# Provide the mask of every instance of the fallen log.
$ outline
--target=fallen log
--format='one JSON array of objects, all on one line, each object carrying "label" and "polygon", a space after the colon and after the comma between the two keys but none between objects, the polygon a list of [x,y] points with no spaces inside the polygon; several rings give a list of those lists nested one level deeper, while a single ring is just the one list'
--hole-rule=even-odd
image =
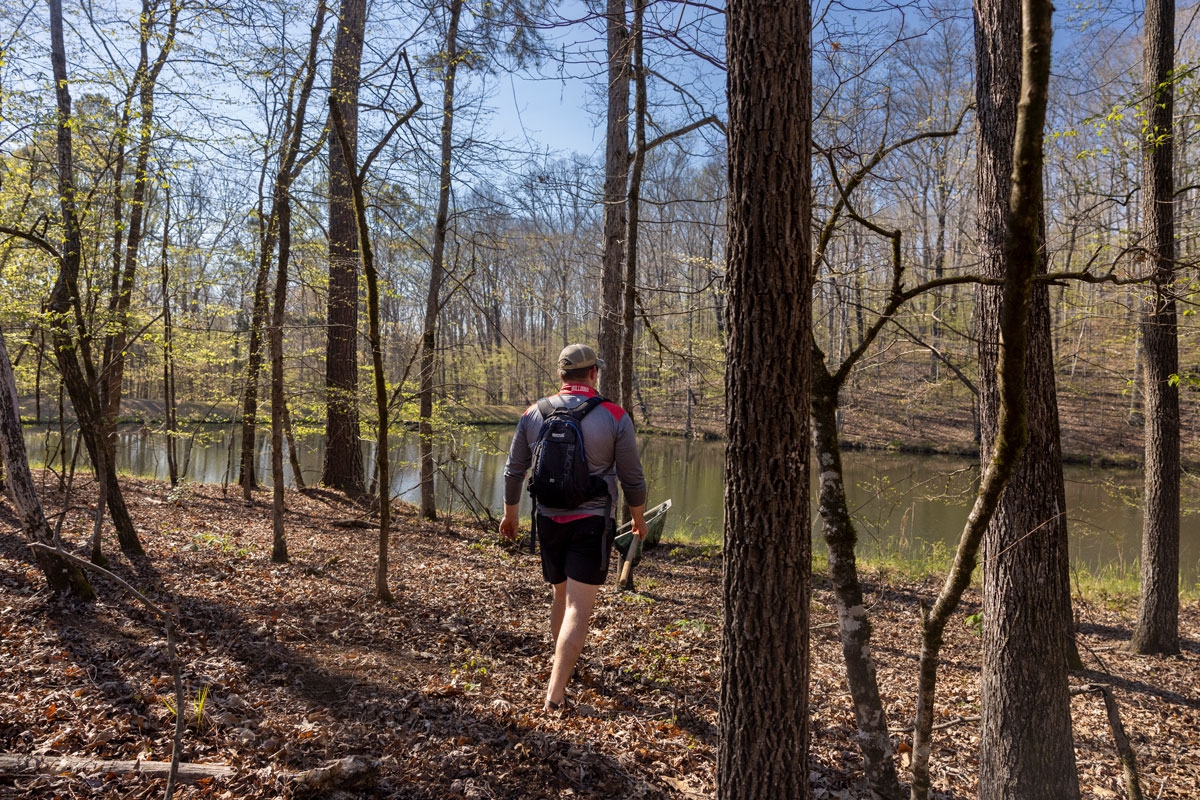
[{"label": "fallen log", "polygon": [[[112,760],[73,756],[0,754],[0,776],[9,776],[39,774],[58,774],[66,772],[81,774],[103,774],[108,773],[127,774],[134,773],[156,778],[166,778],[170,775],[171,762],[135,760]],[[223,764],[179,763],[177,781],[192,783],[208,778],[224,778],[234,776],[236,768]]]},{"label": "fallen log", "polygon": [[[12,777],[24,775],[73,773],[79,775],[114,774],[139,774],[153,778],[168,778],[172,763],[146,760],[114,760],[76,756],[54,755],[31,755],[0,753],[0,777]],[[370,785],[374,780],[378,767],[378,761],[356,756],[350,756],[326,762],[312,769],[297,771],[283,771],[274,774],[285,784],[305,795],[320,794],[337,789]],[[222,764],[180,762],[178,766],[177,782],[194,783],[200,780],[230,778],[238,775],[238,768]]]}]

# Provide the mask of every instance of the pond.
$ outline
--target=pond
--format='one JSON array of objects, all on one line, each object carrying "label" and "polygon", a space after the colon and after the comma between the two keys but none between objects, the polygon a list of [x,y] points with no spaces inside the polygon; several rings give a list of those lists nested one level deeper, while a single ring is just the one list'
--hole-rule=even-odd
[{"label": "pond", "polygon": [[[861,555],[946,561],[952,553],[972,500],[978,470],[971,459],[947,456],[848,451],[844,456],[851,509],[859,530]],[[1142,471],[1068,464],[1065,473],[1072,562],[1096,572],[1106,568],[1129,571],[1137,562],[1140,553]],[[640,443],[652,505],[670,497],[674,504],[663,536],[666,540],[716,544],[721,540],[723,443],[644,435]],[[513,436],[509,427],[481,427],[457,431],[439,444],[438,507],[462,512],[470,501],[500,512],[502,496],[504,455]],[[188,459],[187,479],[213,483],[232,482],[236,477],[239,435],[232,428],[207,426],[181,440],[181,461]],[[144,428],[122,427],[118,434],[118,464],[121,471],[143,477],[166,479],[165,436]],[[1181,544],[1181,575],[1187,587],[1200,582],[1200,488],[1194,478],[1185,475]],[[417,501],[417,436],[403,430],[393,439],[393,495],[407,501]],[[61,460],[57,430],[27,427],[26,440],[33,463]],[[323,443],[321,434],[309,434],[298,438],[300,467],[309,486],[319,480]],[[261,481],[270,484],[268,441],[260,436],[256,456]],[[374,445],[364,444],[364,460],[370,475]],[[813,520],[816,551],[823,551],[818,520]],[[522,512],[528,514],[528,498],[523,496]],[[285,466],[286,479],[291,483],[290,467]]]}]

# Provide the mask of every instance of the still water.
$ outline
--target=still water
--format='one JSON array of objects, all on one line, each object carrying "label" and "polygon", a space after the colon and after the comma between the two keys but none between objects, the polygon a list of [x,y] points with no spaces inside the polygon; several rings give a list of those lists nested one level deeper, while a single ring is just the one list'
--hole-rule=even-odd
[{"label": "still water", "polygon": [[[972,460],[958,457],[847,451],[844,455],[851,509],[860,532],[860,554],[894,554],[906,557],[949,557],[962,529],[978,475]],[[1065,470],[1072,562],[1093,570],[1109,567],[1129,569],[1138,561],[1141,530],[1141,470],[1069,465]],[[652,505],[670,497],[673,501],[664,539],[717,544],[721,539],[723,443],[645,436],[640,444]],[[513,433],[506,427],[482,427],[450,435],[439,446],[438,502],[440,508],[461,511],[476,502],[499,513],[502,501],[504,457]],[[212,483],[233,482],[236,477],[239,437],[230,427],[206,427],[180,440],[180,463],[187,459],[186,479]],[[131,427],[119,430],[118,461],[120,470],[139,476],[166,479],[167,469],[164,435]],[[1184,511],[1181,533],[1181,573],[1186,586],[1200,582],[1200,482],[1186,475],[1183,489]],[[417,501],[417,437],[402,430],[392,441],[393,495],[407,501]],[[62,452],[55,429],[29,428],[25,434],[31,462],[59,464]],[[323,443],[320,433],[298,437],[299,461],[307,485],[319,481]],[[260,436],[256,455],[260,481],[270,483],[269,444]],[[375,446],[364,444],[364,459],[370,476]],[[292,484],[291,471],[285,461],[285,478]],[[815,526],[814,542],[821,549],[821,538]],[[528,497],[523,498],[523,513],[528,514]],[[68,432],[68,453],[73,445]]]}]

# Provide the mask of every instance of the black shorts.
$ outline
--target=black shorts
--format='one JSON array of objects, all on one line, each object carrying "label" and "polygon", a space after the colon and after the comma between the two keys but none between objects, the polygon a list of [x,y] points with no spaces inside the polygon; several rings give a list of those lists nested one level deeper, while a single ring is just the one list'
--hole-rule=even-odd
[{"label": "black shorts", "polygon": [[537,527],[544,580],[552,584],[563,583],[568,577],[581,583],[596,585],[603,585],[607,578],[612,540],[611,534],[605,535],[604,527],[605,517],[601,515],[591,515],[585,518],[564,523],[559,523],[539,514],[537,520]]}]

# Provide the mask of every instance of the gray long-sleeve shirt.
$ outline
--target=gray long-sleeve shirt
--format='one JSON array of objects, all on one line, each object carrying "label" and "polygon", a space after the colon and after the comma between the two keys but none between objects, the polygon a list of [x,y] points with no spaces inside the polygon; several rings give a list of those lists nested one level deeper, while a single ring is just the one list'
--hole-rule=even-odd
[{"label": "gray long-sleeve shirt", "polygon": [[[637,448],[636,437],[631,417],[617,404],[605,402],[584,417],[580,425],[590,473],[604,478],[609,488],[610,498],[600,497],[589,500],[574,509],[555,509],[538,504],[537,512],[549,517],[584,515],[604,515],[606,504],[615,500],[619,481],[627,503],[633,507],[646,503],[647,488]],[[525,475],[532,462],[532,446],[536,441],[544,419],[534,403],[519,420],[505,468],[505,504],[518,504]],[[574,408],[596,394],[589,386],[578,384],[565,384],[559,394],[547,398],[554,407]]]}]

